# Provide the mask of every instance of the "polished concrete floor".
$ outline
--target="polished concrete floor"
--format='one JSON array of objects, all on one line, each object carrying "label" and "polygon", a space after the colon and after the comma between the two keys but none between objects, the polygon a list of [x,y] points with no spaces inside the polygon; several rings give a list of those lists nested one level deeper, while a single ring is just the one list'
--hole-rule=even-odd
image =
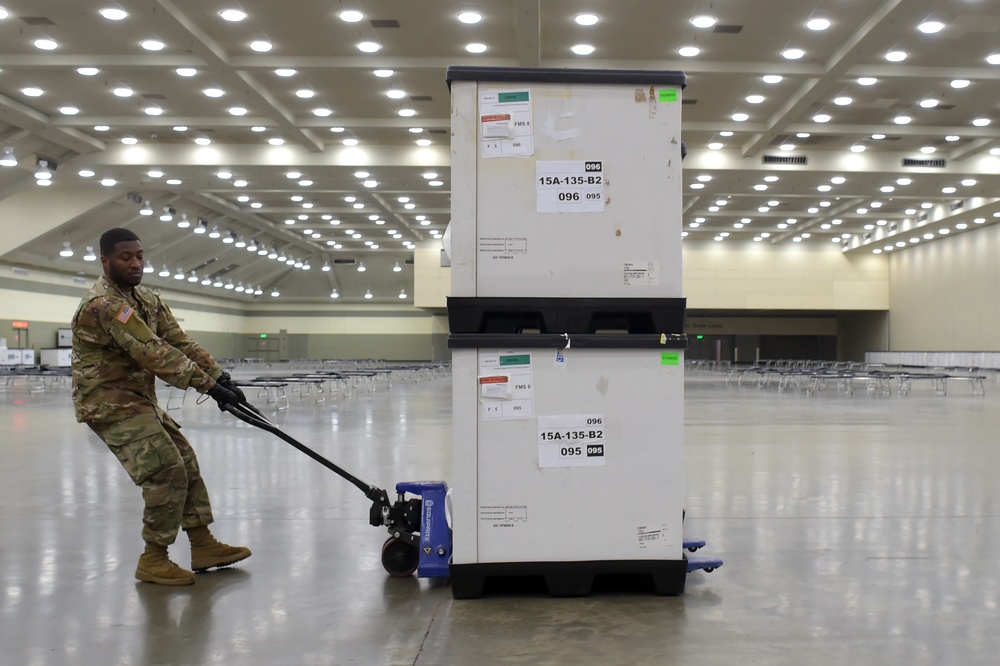
[{"label": "polished concrete floor", "polygon": [[[279,440],[189,398],[178,418],[198,451],[216,512],[215,532],[226,541],[250,545],[255,556],[230,570],[201,574],[192,588],[165,588],[137,582],[132,576],[139,550],[140,495],[101,442],[74,421],[67,389],[34,395],[16,386],[0,396],[0,664],[13,666],[112,665],[223,665],[670,664],[700,665],[995,664],[1000,660],[1000,452],[1000,388],[988,385],[986,398],[957,385],[944,397],[918,385],[908,397],[764,391],[727,387],[719,374],[691,374],[686,396],[687,532],[710,540],[705,553],[722,556],[727,564],[712,574],[692,573],[681,597],[655,597],[632,585],[605,585],[588,598],[551,598],[530,587],[500,590],[480,600],[452,601],[448,585],[385,577],[378,558],[383,535],[366,524],[366,501],[358,491]],[[450,477],[450,379],[442,377],[315,405],[293,396],[291,409],[275,417],[283,429],[368,480],[389,486],[398,480]],[[189,556],[175,545],[175,558],[186,565]],[[595,527],[614,516],[592,516]]]}]

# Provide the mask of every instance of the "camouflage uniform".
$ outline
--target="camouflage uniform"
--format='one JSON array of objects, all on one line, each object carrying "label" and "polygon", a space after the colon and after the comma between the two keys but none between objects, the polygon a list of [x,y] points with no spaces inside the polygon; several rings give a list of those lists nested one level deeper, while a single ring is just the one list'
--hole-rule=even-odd
[{"label": "camouflage uniform", "polygon": [[156,376],[180,389],[193,388],[205,394],[223,372],[212,356],[186,335],[159,296],[147,288],[136,286],[129,293],[102,276],[84,297],[72,320],[73,340],[72,372],[73,398],[77,420],[86,423],[111,449],[136,485],[142,488],[145,502],[143,540],[166,546],[174,542],[179,528],[207,526],[213,519],[208,492],[201,477],[195,452],[180,431],[180,426],[158,406],[155,391]]}]

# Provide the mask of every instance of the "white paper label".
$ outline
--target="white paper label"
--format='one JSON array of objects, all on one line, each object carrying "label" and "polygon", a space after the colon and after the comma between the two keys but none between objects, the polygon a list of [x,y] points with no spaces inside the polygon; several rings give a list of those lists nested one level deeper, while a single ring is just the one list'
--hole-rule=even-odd
[{"label": "white paper label", "polygon": [[536,161],[536,207],[538,213],[562,213],[566,212],[587,213],[604,213],[604,184],[603,165],[601,161],[568,160]]},{"label": "white paper label", "polygon": [[605,461],[604,419],[602,414],[582,414],[578,415],[538,416],[539,467],[603,466]]},{"label": "white paper label", "polygon": [[655,286],[660,284],[660,265],[658,261],[628,261],[624,263],[623,272],[624,286]]},{"label": "white paper label", "polygon": [[554,367],[557,369],[566,369],[566,358],[562,350],[557,350],[554,361]]},{"label": "white paper label", "polygon": [[[533,385],[530,354],[512,351],[480,353],[481,400],[484,420],[515,419],[528,419],[534,417],[533,398]],[[494,385],[507,384],[504,388],[487,389],[491,382],[482,383],[483,379],[489,377],[506,377],[506,382],[493,381]]]},{"label": "white paper label", "polygon": [[519,156],[531,156],[534,152],[533,141],[532,117],[529,90],[519,91],[484,91],[479,93],[479,106],[481,150],[483,158],[495,158]]}]

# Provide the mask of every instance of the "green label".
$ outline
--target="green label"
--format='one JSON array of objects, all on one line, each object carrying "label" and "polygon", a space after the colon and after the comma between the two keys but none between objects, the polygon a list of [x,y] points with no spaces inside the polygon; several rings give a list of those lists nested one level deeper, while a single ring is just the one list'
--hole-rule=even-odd
[{"label": "green label", "polygon": [[529,91],[521,91],[519,92],[504,92],[498,93],[498,102],[525,102],[529,100]]},{"label": "green label", "polygon": [[261,339],[267,338],[268,334],[264,333],[263,333],[259,335]]},{"label": "green label", "polygon": [[523,355],[501,356],[499,357],[500,367],[515,365],[526,365],[530,364],[530,354],[525,354]]},{"label": "green label", "polygon": [[660,361],[661,365],[680,365],[680,352],[662,352],[660,357]]},{"label": "green label", "polygon": [[658,102],[678,102],[678,90],[674,88],[670,88],[668,89],[660,89],[658,92]]}]

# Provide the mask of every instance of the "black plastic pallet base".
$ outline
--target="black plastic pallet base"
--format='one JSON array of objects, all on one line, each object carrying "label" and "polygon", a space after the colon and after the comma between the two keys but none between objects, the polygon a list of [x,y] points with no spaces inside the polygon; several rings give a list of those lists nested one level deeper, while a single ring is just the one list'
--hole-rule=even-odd
[{"label": "black plastic pallet base", "polygon": [[574,561],[570,562],[523,562],[507,563],[451,564],[450,571],[452,592],[455,599],[473,599],[482,597],[488,580],[505,578],[522,580],[533,577],[544,579],[548,594],[552,596],[585,596],[590,594],[596,577],[617,576],[634,578],[643,577],[652,584],[652,592],[658,595],[678,595],[683,593],[687,574],[686,560],[673,560]]}]

